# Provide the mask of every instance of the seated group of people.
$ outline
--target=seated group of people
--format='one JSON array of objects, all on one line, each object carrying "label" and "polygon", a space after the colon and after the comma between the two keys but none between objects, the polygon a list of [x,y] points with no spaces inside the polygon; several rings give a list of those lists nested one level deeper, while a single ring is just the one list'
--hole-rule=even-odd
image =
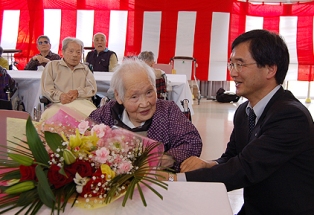
[{"label": "seated group of people", "polygon": [[[232,50],[228,67],[231,76],[236,83],[237,95],[246,97],[248,101],[240,105],[235,114],[234,121],[234,128],[225,152],[218,160],[206,161],[199,158],[202,150],[202,141],[199,133],[195,126],[188,120],[173,101],[157,99],[155,82],[157,74],[147,62],[137,59],[125,60],[119,65],[115,67],[110,86],[114,94],[115,99],[98,108],[91,106],[90,98],[97,92],[97,85],[92,73],[88,66],[80,62],[83,50],[83,42],[75,38],[64,38],[62,45],[63,59],[48,62],[42,74],[42,93],[53,102],[52,106],[45,111],[57,109],[59,105],[69,105],[74,109],[78,109],[96,123],[103,123],[110,126],[116,125],[129,130],[139,133],[164,144],[164,153],[161,166],[170,168],[177,174],[160,172],[161,180],[173,180],[216,182],[223,182],[229,190],[244,188],[244,204],[239,214],[314,214],[314,135],[314,127],[313,120],[309,112],[290,92],[283,89],[282,84],[288,71],[289,61],[289,54],[286,44],[279,35],[263,30],[253,30],[240,35],[232,44]],[[111,52],[104,50],[103,38],[97,40],[100,44],[86,57],[95,56],[109,56]],[[253,130],[249,132],[249,122],[248,109],[253,109],[256,114],[253,124]],[[93,66],[98,69],[102,66],[108,67],[109,72],[112,67],[97,57]],[[42,58],[33,59],[42,65],[47,62],[44,58],[48,59],[49,52]],[[49,44],[47,38],[40,38],[41,44]],[[103,53],[98,53],[97,48],[102,48]]]},{"label": "seated group of people", "polygon": [[[49,57],[54,55],[50,50],[46,56],[39,54],[36,59],[32,59],[31,62],[44,66],[41,79],[41,85],[42,95],[52,102],[47,109],[41,114],[41,121],[46,120],[58,113],[61,106],[65,106],[70,108],[98,123],[104,123],[111,126],[115,125],[139,133],[157,141],[164,143],[165,153],[162,160],[162,166],[172,168],[174,172],[179,172],[182,161],[192,156],[200,156],[202,148],[202,143],[201,138],[196,128],[185,116],[177,105],[172,101],[158,100],[156,90],[156,77],[161,76],[161,72],[152,68],[152,61],[154,61],[154,57],[152,52],[144,52],[140,55],[140,59],[137,58],[124,60],[121,65],[118,65],[113,69],[110,62],[117,63],[115,53],[105,48],[105,38],[103,34],[96,34],[94,37],[95,50],[89,52],[86,58],[86,62],[93,63],[93,67],[95,71],[100,69],[100,67],[106,67],[110,70],[114,71],[110,85],[110,88],[114,95],[114,99],[105,105],[97,109],[90,99],[97,93],[97,85],[93,74],[88,65],[80,62],[84,47],[83,42],[77,38],[67,37],[62,42],[62,53],[63,57],[60,59],[49,59]],[[46,36],[38,38],[38,47],[43,45],[46,49],[50,48],[50,43]],[[107,56],[108,61],[101,61]]]}]

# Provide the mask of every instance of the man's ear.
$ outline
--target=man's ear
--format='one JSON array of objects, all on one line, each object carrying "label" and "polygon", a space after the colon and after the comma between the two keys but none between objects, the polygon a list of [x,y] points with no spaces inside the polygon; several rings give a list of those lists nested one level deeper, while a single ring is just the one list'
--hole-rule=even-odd
[{"label": "man's ear", "polygon": [[117,91],[115,91],[114,95],[115,93],[115,97],[116,101],[120,104],[122,104],[122,100],[121,100]]},{"label": "man's ear", "polygon": [[275,77],[275,76],[277,72],[277,65],[273,65],[271,66],[267,66],[268,72],[267,73],[267,77],[270,78]]}]

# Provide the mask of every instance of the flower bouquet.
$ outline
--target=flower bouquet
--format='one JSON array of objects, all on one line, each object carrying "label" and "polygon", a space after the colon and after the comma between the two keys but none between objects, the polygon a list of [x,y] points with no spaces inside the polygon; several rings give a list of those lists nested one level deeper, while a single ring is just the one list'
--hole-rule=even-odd
[{"label": "flower bouquet", "polygon": [[[54,123],[42,125],[43,133],[37,131],[29,117],[26,123],[26,141],[21,139],[19,144],[15,143],[14,147],[6,146],[0,155],[0,184],[0,203],[1,213],[8,211],[19,206],[21,214],[36,214],[44,204],[51,209],[51,213],[59,213],[65,210],[67,203],[90,209],[104,206],[118,198],[125,196],[121,205],[125,206],[128,199],[132,199],[136,187],[145,206],[147,205],[141,186],[146,186],[162,199],[162,197],[150,184],[155,184],[167,190],[167,184],[156,179],[156,172],[163,149],[162,144],[120,128],[111,128],[103,124],[90,126],[88,121],[76,122],[72,120],[70,124],[64,123]],[[2,159],[5,154],[10,159]]]}]

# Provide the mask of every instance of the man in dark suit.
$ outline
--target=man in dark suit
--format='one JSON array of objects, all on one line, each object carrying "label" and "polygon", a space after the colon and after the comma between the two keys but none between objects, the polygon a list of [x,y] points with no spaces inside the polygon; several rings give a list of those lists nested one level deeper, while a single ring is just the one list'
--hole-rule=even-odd
[{"label": "man in dark suit", "polygon": [[[234,127],[226,150],[219,159],[211,161],[205,161],[197,157],[191,157],[181,164],[181,173],[174,175],[170,173],[162,173],[166,179],[209,182],[223,182],[226,186],[228,191],[244,187],[244,204],[239,214],[251,214],[255,215],[264,214],[286,214],[314,214],[314,130],[313,119],[306,107],[295,98],[290,91],[284,90],[281,85],[285,78],[289,64],[289,54],[286,44],[279,35],[263,30],[254,30],[245,33],[236,38],[232,45],[232,51],[228,68],[232,77],[235,82],[237,95],[245,97],[249,100],[239,106],[235,113],[234,120]],[[253,120],[252,131],[249,131],[249,114],[251,107],[257,117]]]}]

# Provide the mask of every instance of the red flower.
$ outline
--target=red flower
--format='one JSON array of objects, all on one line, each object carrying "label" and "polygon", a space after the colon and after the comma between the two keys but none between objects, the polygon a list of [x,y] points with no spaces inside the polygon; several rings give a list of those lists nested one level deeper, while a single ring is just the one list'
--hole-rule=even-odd
[{"label": "red flower", "polygon": [[56,189],[57,189],[64,186],[69,183],[73,182],[73,178],[70,173],[65,170],[67,177],[59,173],[60,167],[54,164],[49,168],[47,176],[50,183],[53,184]]},{"label": "red flower", "polygon": [[90,177],[93,173],[93,168],[91,167],[91,163],[87,161],[77,160],[72,164],[68,166],[65,166],[65,170],[70,173],[74,178],[75,176],[76,172],[77,173],[82,177]]},{"label": "red flower", "polygon": [[100,177],[94,177],[96,178],[91,178],[86,184],[83,188],[83,190],[80,196],[84,196],[85,194],[90,195],[94,197],[101,195],[104,195],[106,192],[105,188],[103,186],[106,181],[105,178],[103,179]]},{"label": "red flower", "polygon": [[36,178],[35,169],[36,165],[26,166],[20,165],[19,169],[20,171],[21,176],[20,181],[31,180],[37,180]]}]

